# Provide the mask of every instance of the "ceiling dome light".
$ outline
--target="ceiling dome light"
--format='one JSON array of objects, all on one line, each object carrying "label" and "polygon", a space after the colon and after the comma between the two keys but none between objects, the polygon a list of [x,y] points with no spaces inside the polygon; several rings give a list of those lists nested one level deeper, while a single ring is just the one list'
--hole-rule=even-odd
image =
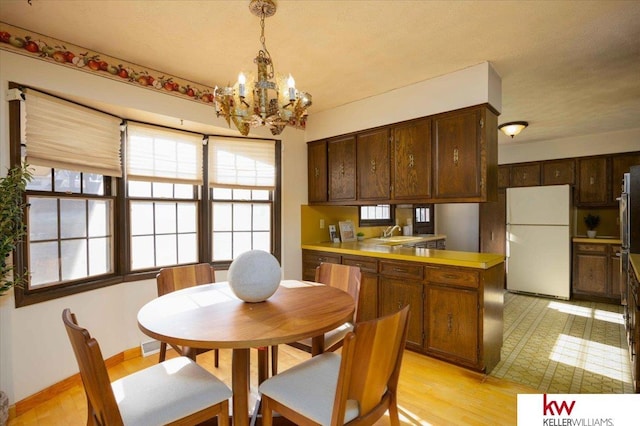
[{"label": "ceiling dome light", "polygon": [[497,128],[500,130],[506,135],[512,138],[516,135],[518,135],[522,130],[528,126],[528,122],[524,121],[516,121],[514,122],[510,122],[502,124]]}]

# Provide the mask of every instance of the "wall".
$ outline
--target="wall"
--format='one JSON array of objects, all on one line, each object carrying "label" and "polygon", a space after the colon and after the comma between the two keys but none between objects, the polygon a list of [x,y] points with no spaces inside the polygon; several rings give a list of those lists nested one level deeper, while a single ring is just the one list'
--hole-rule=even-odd
[{"label": "wall", "polygon": [[568,138],[526,143],[513,142],[499,145],[498,150],[498,156],[499,164],[508,164],[522,162],[537,161],[595,155],[636,151],[640,150],[640,128],[590,135],[585,135]]},{"label": "wall", "polygon": [[[0,299],[0,389],[8,393],[11,405],[78,372],[77,366],[61,321],[61,312],[67,306],[77,313],[80,323],[88,328],[99,341],[105,358],[139,345],[146,338],[136,327],[136,313],[142,305],[156,296],[155,282],[150,280],[120,284],[93,291],[21,308],[15,310],[12,291]],[[130,118],[142,115],[147,121],[176,126],[183,119],[184,123],[210,133],[229,134],[225,121],[216,118],[213,107],[137,87],[36,59],[0,50],[0,168],[3,176],[9,164],[9,146],[8,105],[6,94],[8,82],[13,81],[51,91],[80,100],[94,101]],[[299,176],[306,176],[306,146],[304,142],[304,132],[288,128],[281,136],[283,148],[282,157],[283,188],[282,211],[282,265],[285,278],[301,278],[300,228],[300,204],[307,202],[306,183]],[[271,137],[267,129],[251,133],[261,137]],[[217,274],[217,280],[223,279],[227,274]]]}]

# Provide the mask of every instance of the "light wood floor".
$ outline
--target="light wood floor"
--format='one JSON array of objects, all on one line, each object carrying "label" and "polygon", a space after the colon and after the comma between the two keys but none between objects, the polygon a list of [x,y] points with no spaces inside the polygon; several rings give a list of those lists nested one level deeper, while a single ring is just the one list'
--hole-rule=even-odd
[{"label": "light wood floor", "polygon": [[[409,351],[405,351],[401,373],[398,398],[402,425],[517,425],[516,404],[518,393],[536,393],[535,389],[487,376]],[[82,386],[75,386],[9,421],[8,426],[39,425],[54,425],[69,426],[86,424],[86,402]],[[213,353],[209,352],[198,356],[199,363],[230,385],[231,350],[220,350],[220,368],[213,368]],[[135,357],[108,369],[112,380],[116,379],[157,362],[157,354],[145,358]],[[280,346],[279,367],[281,371],[307,358],[308,354],[287,346]],[[254,392],[257,373],[254,367],[256,363],[256,351],[252,349],[252,388]],[[375,425],[388,425],[389,421],[386,416]]]}]

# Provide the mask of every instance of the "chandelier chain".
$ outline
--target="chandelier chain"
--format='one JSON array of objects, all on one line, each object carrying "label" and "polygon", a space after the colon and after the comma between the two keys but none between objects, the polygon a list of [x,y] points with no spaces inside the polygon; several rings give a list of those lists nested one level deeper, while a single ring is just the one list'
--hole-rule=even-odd
[{"label": "chandelier chain", "polygon": [[264,51],[269,61],[268,62],[269,65],[268,78],[273,78],[275,74],[274,69],[273,61],[269,52],[266,46],[265,27],[265,6],[263,6],[261,14],[261,19],[260,23],[261,27],[261,33],[260,40]]}]

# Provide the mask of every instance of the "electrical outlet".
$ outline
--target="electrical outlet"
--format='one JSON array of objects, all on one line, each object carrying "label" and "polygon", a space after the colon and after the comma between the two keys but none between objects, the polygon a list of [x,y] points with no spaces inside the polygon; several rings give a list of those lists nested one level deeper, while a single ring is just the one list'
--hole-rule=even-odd
[{"label": "electrical outlet", "polygon": [[324,229],[325,227],[325,223],[324,219],[320,219],[320,229]]}]

